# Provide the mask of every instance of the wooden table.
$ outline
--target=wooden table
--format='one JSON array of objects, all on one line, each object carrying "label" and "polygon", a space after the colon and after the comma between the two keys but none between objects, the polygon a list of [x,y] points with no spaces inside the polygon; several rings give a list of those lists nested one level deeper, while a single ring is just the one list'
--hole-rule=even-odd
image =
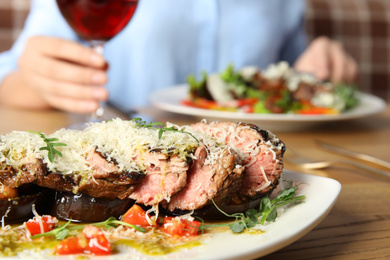
[{"label": "wooden table", "polygon": [[[342,190],[338,200],[330,214],[313,230],[294,243],[274,253],[263,258],[264,259],[390,259],[390,180],[370,174],[365,171],[345,166],[336,166],[321,170],[304,170],[287,163],[284,165],[288,169],[331,178],[338,180],[342,185]],[[315,159],[337,160],[341,157],[320,149],[315,145],[315,140],[320,140],[357,151],[361,151],[390,162],[390,108],[389,104],[383,113],[367,118],[342,122],[330,123],[309,131],[289,132],[273,132],[289,147]],[[4,134],[14,130],[40,130],[48,134],[59,128],[84,119],[82,116],[54,111],[32,111],[18,110],[0,107],[0,134]],[[167,114],[150,109],[143,109],[141,112],[153,117],[158,121],[168,121],[179,124],[186,124],[192,122],[194,118]],[[108,109],[107,117],[117,117],[126,118],[126,114],[121,114],[114,110]]]}]

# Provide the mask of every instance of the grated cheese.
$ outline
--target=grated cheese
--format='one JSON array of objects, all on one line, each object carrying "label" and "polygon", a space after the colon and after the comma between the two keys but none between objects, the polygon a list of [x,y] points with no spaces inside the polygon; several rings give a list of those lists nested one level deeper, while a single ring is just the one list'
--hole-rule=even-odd
[{"label": "grated cheese", "polygon": [[262,186],[258,187],[257,191],[258,190],[260,191],[262,190],[269,186],[271,184],[271,180],[270,182],[264,170],[264,167],[262,166],[260,166],[260,171],[262,174],[264,178],[265,182]]},{"label": "grated cheese", "polygon": [[179,130],[183,130],[192,134],[170,131],[166,131],[159,138],[159,129],[143,127],[137,127],[135,122],[118,119],[114,119],[110,121],[90,124],[86,129],[82,131],[67,129],[61,129],[45,137],[58,138],[58,142],[66,144],[68,146],[56,146],[55,149],[62,153],[62,156],[55,156],[54,161],[50,162],[47,155],[47,151],[39,148],[47,146],[42,138],[35,133],[16,131],[0,136],[0,161],[17,169],[21,169],[24,164],[31,163],[41,160],[46,165],[48,170],[55,173],[80,175],[85,179],[92,177],[92,165],[86,159],[88,154],[95,149],[109,161],[115,162],[120,171],[139,172],[145,172],[148,162],[144,158],[145,153],[155,150],[168,154],[176,154],[185,161],[187,157],[194,158],[194,152],[199,145],[204,145],[209,152],[205,164],[211,164],[216,161],[227,147],[224,143],[202,133],[197,132],[188,126],[179,126],[168,123],[167,127],[173,126]]}]

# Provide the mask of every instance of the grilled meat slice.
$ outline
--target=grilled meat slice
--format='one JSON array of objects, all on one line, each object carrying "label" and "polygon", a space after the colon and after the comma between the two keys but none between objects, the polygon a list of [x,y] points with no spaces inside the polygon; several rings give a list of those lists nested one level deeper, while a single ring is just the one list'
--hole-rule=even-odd
[{"label": "grilled meat slice", "polygon": [[188,180],[186,186],[179,192],[173,196],[169,202],[162,205],[172,211],[177,209],[184,210],[193,210],[201,208],[207,204],[211,204],[211,198],[215,202],[219,204],[227,203],[230,200],[231,196],[237,192],[241,186],[243,175],[243,167],[236,166],[236,156],[235,152],[228,149],[223,150],[215,163],[211,165],[205,163],[208,152],[204,146],[199,146],[194,154],[196,158],[188,174]]},{"label": "grilled meat slice", "polygon": [[181,190],[187,184],[187,171],[189,167],[189,163],[185,160],[181,159],[177,154],[171,155],[165,154],[158,151],[152,151],[145,154],[144,157],[145,162],[147,162],[146,175],[137,185],[136,190],[129,196],[138,203],[146,205],[155,205],[164,200],[169,200],[171,196]]},{"label": "grilled meat slice", "polygon": [[135,188],[135,184],[144,177],[144,173],[134,172],[118,172],[119,168],[114,164],[105,160],[100,153],[94,151],[88,154],[88,159],[92,164],[93,174],[87,179],[82,180],[81,176],[73,174],[65,174],[49,172],[42,160],[36,159],[32,162],[26,163],[19,168],[0,163],[0,183],[11,188],[16,188],[27,183],[34,183],[40,186],[49,188],[60,191],[79,192],[95,197],[112,199],[117,197],[122,199],[129,196]]},{"label": "grilled meat slice", "polygon": [[46,169],[42,161],[38,159],[34,159],[34,160],[20,166],[21,167],[7,165],[6,163],[0,161],[0,183],[11,188],[17,188],[24,184],[36,182],[37,180],[37,175],[46,175]]},{"label": "grilled meat slice", "polygon": [[278,185],[283,168],[283,162],[282,158],[285,151],[285,144],[269,131],[263,130],[252,124],[248,124],[229,122],[214,122],[208,123],[201,122],[191,125],[193,129],[225,141],[230,145],[236,148],[242,159],[245,167],[245,173],[239,195],[251,199],[267,195]]}]

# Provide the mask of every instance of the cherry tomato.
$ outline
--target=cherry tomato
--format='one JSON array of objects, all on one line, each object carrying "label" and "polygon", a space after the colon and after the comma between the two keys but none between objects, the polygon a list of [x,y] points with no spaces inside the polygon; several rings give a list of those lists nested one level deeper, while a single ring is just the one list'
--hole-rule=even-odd
[{"label": "cherry tomato", "polygon": [[45,233],[54,229],[58,221],[56,218],[49,215],[44,215],[42,216],[37,216],[32,219],[31,219],[24,223],[27,230],[31,237],[37,234]]},{"label": "cherry tomato", "polygon": [[194,236],[198,234],[201,223],[198,221],[193,221],[171,217],[165,216],[167,217],[164,217],[163,227],[162,228],[165,233],[175,236]]},{"label": "cherry tomato", "polygon": [[121,221],[134,225],[145,227],[151,226],[152,225],[148,222],[147,218],[148,216],[150,220],[150,217],[139,205],[135,204],[122,216]]},{"label": "cherry tomato", "polygon": [[86,225],[82,231],[88,241],[86,249],[88,251],[93,255],[107,255],[111,254],[111,246],[109,242],[105,236],[102,230],[95,226],[90,225]]}]

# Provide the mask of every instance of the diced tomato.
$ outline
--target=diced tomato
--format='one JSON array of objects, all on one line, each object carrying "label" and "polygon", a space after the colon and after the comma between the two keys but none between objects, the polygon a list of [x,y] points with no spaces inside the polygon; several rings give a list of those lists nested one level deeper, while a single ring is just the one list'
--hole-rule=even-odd
[{"label": "diced tomato", "polygon": [[186,99],[181,101],[181,105],[193,107],[199,107],[191,100]]},{"label": "diced tomato", "polygon": [[192,221],[184,219],[180,220],[185,223],[185,231],[186,235],[193,236],[197,235],[198,234],[200,230],[201,222],[197,221]]},{"label": "diced tomato", "polygon": [[78,254],[83,253],[86,248],[86,243],[84,242],[83,244],[83,240],[86,240],[85,236],[84,239],[80,239],[80,236],[76,236],[78,237],[73,237],[62,240],[55,248],[54,251],[57,255],[59,255]]},{"label": "diced tomato", "polygon": [[83,234],[84,234],[88,241],[88,243],[86,249],[93,255],[107,255],[111,254],[111,246],[109,242],[105,236],[102,230],[95,226],[90,225],[86,225],[83,230]]},{"label": "diced tomato", "polygon": [[163,227],[162,228],[165,233],[175,236],[194,236],[198,234],[201,223],[198,221],[193,221],[171,217],[165,216],[167,217],[164,217]]},{"label": "diced tomato", "polygon": [[185,227],[185,224],[178,219],[173,217],[166,217],[168,216],[164,217],[163,227],[162,228],[164,232],[173,236],[183,236],[185,235],[184,231]]},{"label": "diced tomato", "polygon": [[142,207],[136,204],[135,204],[122,216],[121,221],[134,225],[145,227],[151,226],[147,219],[148,217],[150,220],[150,215],[146,215],[148,214],[142,208]]},{"label": "diced tomato", "polygon": [[236,100],[237,102],[237,107],[250,106],[254,105],[255,104],[259,101],[257,98],[248,98],[244,99],[240,99]]},{"label": "diced tomato", "polygon": [[310,115],[327,114],[337,114],[340,112],[332,108],[314,107],[307,107],[309,108],[305,108],[298,111],[299,114]]},{"label": "diced tomato", "polygon": [[219,110],[236,111],[237,109],[238,108],[246,106],[252,106],[259,101],[258,100],[257,98],[253,98],[239,99],[223,102],[219,103],[215,101],[202,98],[195,98],[197,99],[189,100],[182,100],[181,103],[182,105],[200,108],[206,109]]},{"label": "diced tomato", "polygon": [[31,219],[24,223],[26,228],[31,237],[37,234],[45,233],[49,231],[53,230],[58,222],[57,218],[53,217],[49,215],[45,215],[41,216],[37,216],[32,219]]},{"label": "diced tomato", "polygon": [[193,100],[182,100],[181,104],[188,106],[200,108],[207,109],[215,109],[219,110],[223,108],[217,102],[212,100],[208,100],[203,98],[197,98]]},{"label": "diced tomato", "polygon": [[254,106],[252,105],[244,105],[246,106],[242,106],[242,108],[241,108],[244,113],[254,113]]},{"label": "diced tomato", "polygon": [[111,254],[111,246],[109,242],[102,231],[102,230],[95,226],[90,225],[86,225],[83,230],[78,236],[65,239],[60,242],[55,248],[55,253],[59,255],[78,254],[82,253],[94,255],[107,255]]}]

